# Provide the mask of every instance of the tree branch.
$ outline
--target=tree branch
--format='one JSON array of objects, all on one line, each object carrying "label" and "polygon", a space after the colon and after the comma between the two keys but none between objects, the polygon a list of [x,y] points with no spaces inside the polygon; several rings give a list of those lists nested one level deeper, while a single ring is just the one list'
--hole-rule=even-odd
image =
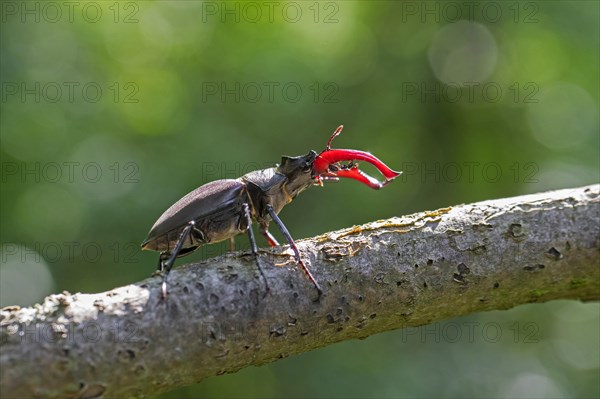
[{"label": "tree branch", "polygon": [[[600,185],[590,186],[448,208],[370,223],[297,242],[302,255],[325,291],[317,302],[315,289],[294,264],[288,246],[261,252],[260,260],[272,290],[267,296],[251,255],[235,253],[178,268],[171,273],[168,301],[160,300],[160,278],[156,277],[100,294],[60,294],[48,296],[42,304],[29,308],[6,307],[1,311],[0,381],[2,397],[49,397],[72,398],[148,396],[220,374],[234,372],[249,365],[259,365],[343,340],[360,338],[391,329],[421,325],[484,310],[503,309],[526,303],[560,299],[600,300],[600,232],[599,213]],[[286,267],[274,267],[274,263],[287,263]]]}]

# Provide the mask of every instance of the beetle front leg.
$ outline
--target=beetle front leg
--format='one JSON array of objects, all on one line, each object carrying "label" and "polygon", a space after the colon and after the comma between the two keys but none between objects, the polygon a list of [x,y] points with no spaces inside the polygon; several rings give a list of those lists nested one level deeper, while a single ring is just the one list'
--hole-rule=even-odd
[{"label": "beetle front leg", "polygon": [[161,286],[161,291],[163,299],[166,298],[167,292],[167,278],[171,270],[174,263],[182,248],[185,241],[190,234],[191,230],[195,225],[194,221],[190,221],[183,230],[172,253],[171,253],[169,258],[163,264],[163,256],[168,256],[168,252],[162,252],[159,258],[160,266],[160,271],[164,270],[163,280]]},{"label": "beetle front leg", "polygon": [[294,241],[289,232],[270,204],[265,207],[273,220],[278,226],[288,242],[295,255],[296,260],[303,270],[309,279],[313,284],[318,292],[317,301],[322,294],[322,290],[314,278],[311,273],[302,260],[298,249]]},{"label": "beetle front leg", "polygon": [[250,211],[248,203],[243,203],[243,207],[244,213],[246,220],[247,226],[247,230],[250,242],[253,255],[254,255],[257,267],[261,275],[265,282],[266,290],[267,294],[270,290],[270,287],[269,287],[267,279],[260,265],[258,254],[258,250],[254,234],[252,227],[252,220]]}]

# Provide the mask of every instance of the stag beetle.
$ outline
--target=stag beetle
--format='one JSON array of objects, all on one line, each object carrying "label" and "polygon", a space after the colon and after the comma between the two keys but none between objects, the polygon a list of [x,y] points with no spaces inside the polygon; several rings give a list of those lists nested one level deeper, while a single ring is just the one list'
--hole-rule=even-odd
[{"label": "stag beetle", "polygon": [[[262,234],[271,246],[279,246],[278,242],[268,230],[270,221],[274,221],[285,237],[294,253],[296,261],[321,295],[321,288],[303,261],[292,237],[278,215],[282,208],[289,203],[301,192],[312,185],[322,186],[324,181],[336,181],[341,177],[354,179],[374,189],[380,189],[402,173],[391,169],[370,153],[347,149],[331,149],[331,142],[344,129],[342,124],[332,134],[325,149],[318,154],[312,150],[305,155],[293,157],[283,156],[280,164],[275,167],[251,172],[237,179],[218,180],[205,184],[186,195],[164,212],[152,227],[147,238],[141,245],[142,249],[160,251],[158,271],[164,272],[161,286],[163,299],[167,294],[167,278],[176,258],[189,254],[204,244],[214,243],[229,239],[232,245],[234,236],[247,232],[259,272],[265,281],[267,292],[269,287],[259,263],[255,238],[251,225],[253,219],[258,222]],[[356,161],[363,161],[373,164],[386,179],[381,182],[360,170]]]}]

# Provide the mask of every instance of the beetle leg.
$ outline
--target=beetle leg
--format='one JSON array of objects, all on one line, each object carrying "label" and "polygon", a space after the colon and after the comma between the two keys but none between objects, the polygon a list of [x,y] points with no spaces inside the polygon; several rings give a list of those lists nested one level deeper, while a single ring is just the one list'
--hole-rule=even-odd
[{"label": "beetle leg", "polygon": [[246,220],[247,226],[247,230],[250,242],[253,255],[254,255],[257,267],[261,275],[265,282],[266,290],[267,294],[270,290],[270,287],[269,287],[267,279],[260,265],[257,246],[254,234],[252,227],[252,220],[250,210],[248,203],[243,203],[242,208],[243,206],[244,213]]},{"label": "beetle leg", "polygon": [[235,251],[235,241],[234,237],[230,237],[229,241],[230,247],[230,251],[233,252]]},{"label": "beetle leg", "polygon": [[314,278],[311,273],[302,260],[298,249],[294,241],[289,232],[270,204],[266,204],[266,208],[269,214],[273,220],[278,226],[288,242],[295,255],[296,260],[303,270],[309,279],[313,284],[318,292],[317,301],[322,294],[322,290]]},{"label": "beetle leg", "polygon": [[158,272],[162,272],[164,269],[163,265],[166,260],[170,257],[170,253],[168,251],[164,251],[160,253],[159,258],[157,270]]},{"label": "beetle leg", "polygon": [[265,224],[261,224],[260,233],[265,237],[268,242],[270,246],[274,247],[280,245],[276,239],[268,230],[268,225],[266,222]]},{"label": "beetle leg", "polygon": [[[183,245],[195,224],[194,221],[190,221],[183,230],[179,238],[173,251],[168,259],[163,265],[162,259],[161,260],[161,270],[165,270],[161,287],[162,297],[166,299],[167,291],[167,278],[175,261],[181,250]],[[163,257],[163,253],[161,253],[161,257]]]},{"label": "beetle leg", "polygon": [[157,270],[152,274],[153,278],[155,276],[161,275],[164,269],[163,267],[164,263],[170,256],[170,252],[168,251],[161,251],[160,253],[157,268]]}]

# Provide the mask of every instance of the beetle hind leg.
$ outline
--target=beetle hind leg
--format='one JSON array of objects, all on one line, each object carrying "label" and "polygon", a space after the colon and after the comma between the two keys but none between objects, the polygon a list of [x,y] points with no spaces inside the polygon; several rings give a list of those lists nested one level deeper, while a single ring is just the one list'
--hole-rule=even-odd
[{"label": "beetle hind leg", "polygon": [[161,274],[164,270],[164,265],[171,255],[172,254],[168,251],[161,251],[159,257],[158,262],[157,269],[152,275],[153,277]]},{"label": "beetle hind leg", "polygon": [[190,221],[183,230],[175,246],[174,250],[170,253],[167,251],[161,253],[159,259],[159,270],[164,272],[161,287],[162,299],[166,298],[167,294],[167,278],[177,257],[190,253],[198,247],[181,250],[192,229],[195,225],[194,221]]}]

